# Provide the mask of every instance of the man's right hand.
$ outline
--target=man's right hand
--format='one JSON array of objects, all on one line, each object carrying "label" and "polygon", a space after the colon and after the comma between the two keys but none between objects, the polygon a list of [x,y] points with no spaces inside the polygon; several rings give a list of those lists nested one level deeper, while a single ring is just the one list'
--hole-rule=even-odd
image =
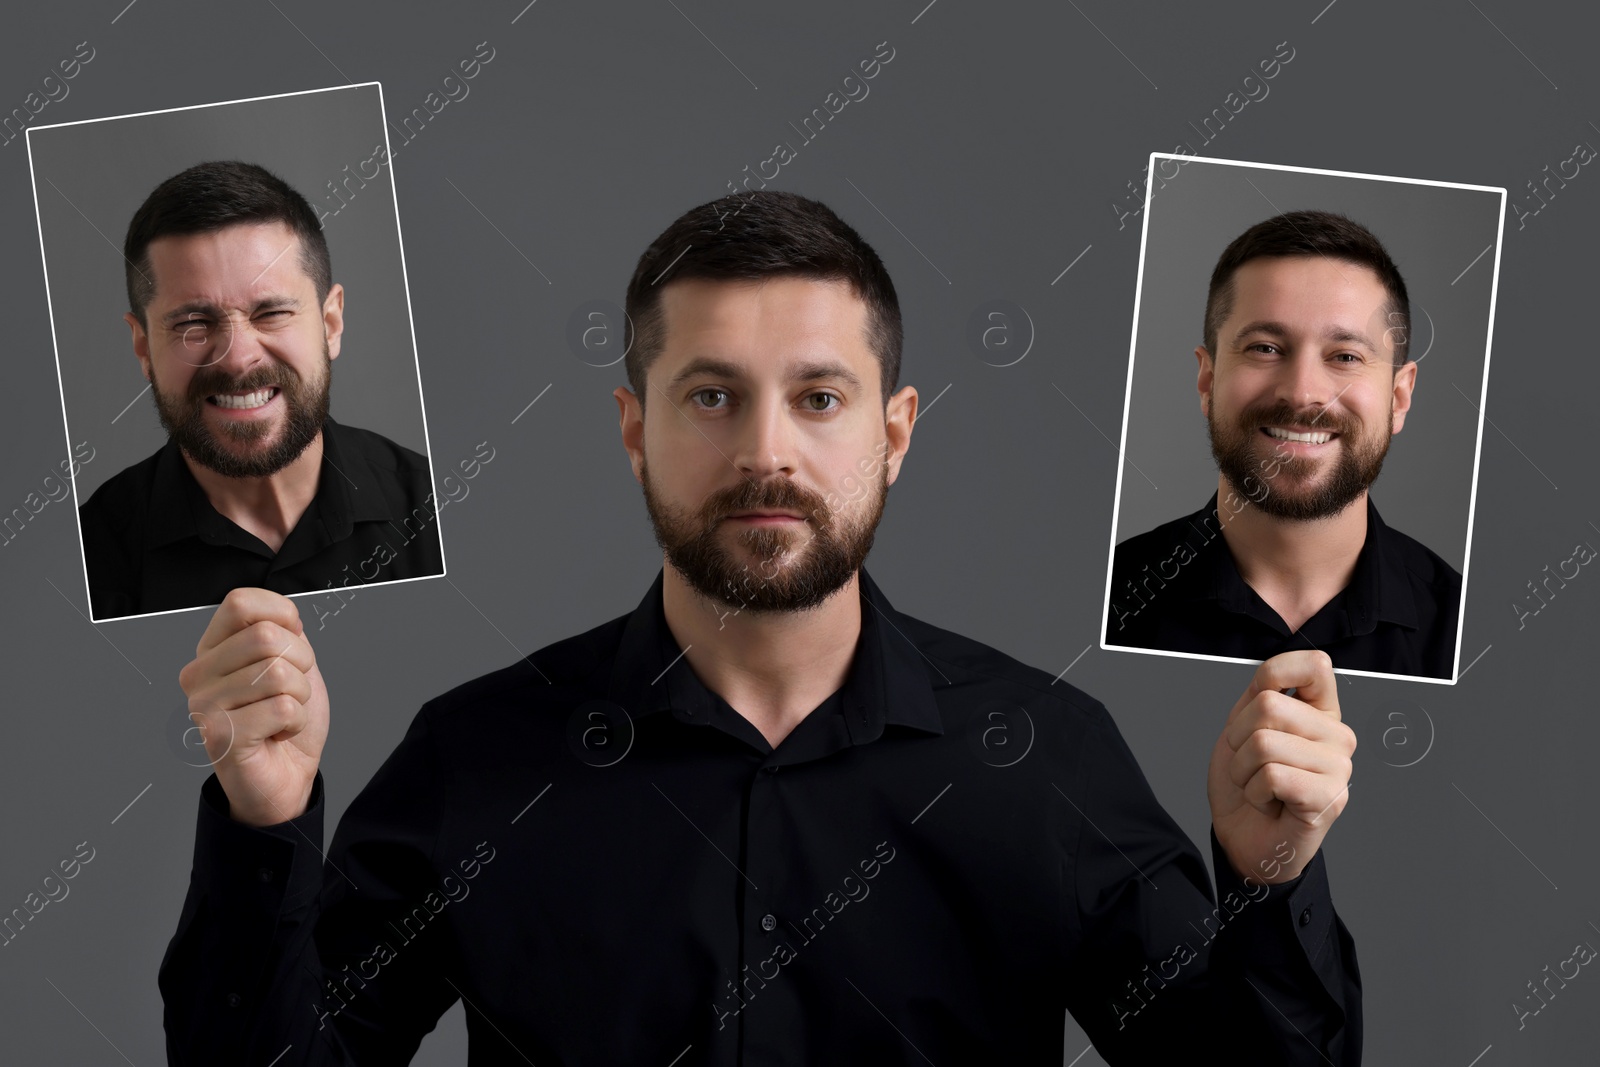
[{"label": "man's right hand", "polygon": [[258,588],[236,588],[227,594],[199,642],[195,658],[180,671],[179,682],[187,696],[190,718],[202,729],[208,756],[229,802],[231,818],[252,826],[267,826],[295,819],[306,811],[329,726],[329,699],[295,603],[281,594]]}]

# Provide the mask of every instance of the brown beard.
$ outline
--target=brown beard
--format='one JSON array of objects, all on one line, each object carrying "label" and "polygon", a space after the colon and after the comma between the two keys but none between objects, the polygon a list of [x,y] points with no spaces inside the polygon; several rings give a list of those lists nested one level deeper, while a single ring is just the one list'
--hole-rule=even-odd
[{"label": "brown beard", "polygon": [[[309,384],[289,365],[274,361],[234,381],[213,366],[197,370],[183,398],[162,394],[152,374],[152,391],[161,423],[173,441],[195,461],[221,475],[235,478],[262,477],[274,474],[296,460],[315,439],[329,413],[331,385],[331,361],[327,344],[324,340],[321,382]],[[207,397],[221,393],[247,392],[276,385],[286,412],[278,441],[263,451],[241,456],[225,447],[205,420]],[[257,443],[275,428],[271,421],[234,422],[225,433],[235,443],[249,444]]]},{"label": "brown beard", "polygon": [[[831,509],[822,495],[785,478],[762,482],[747,479],[710,495],[695,513],[669,505],[655,493],[646,463],[641,462],[641,481],[655,536],[670,563],[700,594],[742,610],[761,612],[791,612],[814,608],[847,584],[863,563],[870,550],[887,495],[887,465],[884,466],[866,514],[853,519]],[[720,540],[721,521],[730,515],[749,510],[792,510],[805,516],[806,531],[785,528],[751,527],[738,532],[738,543],[760,558],[753,566],[740,561]]]},{"label": "brown beard", "polygon": [[[1293,521],[1311,521],[1337,515],[1362,494],[1379,475],[1392,436],[1386,433],[1376,443],[1363,439],[1364,426],[1357,417],[1318,410],[1299,412],[1283,401],[1245,409],[1232,427],[1220,427],[1211,413],[1207,415],[1208,434],[1218,469],[1237,493],[1256,504],[1266,514]],[[1332,467],[1320,485],[1298,491],[1322,461],[1279,455],[1271,437],[1260,432],[1264,425],[1310,425],[1337,434],[1337,454]]]}]

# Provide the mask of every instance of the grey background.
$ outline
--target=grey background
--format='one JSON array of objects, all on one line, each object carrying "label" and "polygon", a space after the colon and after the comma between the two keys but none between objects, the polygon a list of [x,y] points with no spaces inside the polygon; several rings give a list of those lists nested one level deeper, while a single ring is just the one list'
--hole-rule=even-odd
[{"label": "grey background", "polygon": [[1387,524],[1416,538],[1463,572],[1496,254],[1474,258],[1499,241],[1500,193],[1203,162],[1168,162],[1157,174],[1179,171],[1151,197],[1143,263],[1143,283],[1134,348],[1116,542],[1200,508],[1218,484],[1197,392],[1194,348],[1202,342],[1205,299],[1211,271],[1226,245],[1253,224],[1284,211],[1313,208],[1345,214],[1374,232],[1385,245],[1405,280],[1412,309],[1411,356],[1419,369],[1406,425],[1394,438],[1371,496]]},{"label": "grey background", "polygon": [[[91,441],[96,455],[76,480],[79,503],[124,467],[149,457],[168,441],[137,361],[123,314],[128,311],[121,245],[133,213],[159,183],[195,163],[229,158],[261,164],[297,189],[324,217],[334,281],[344,286],[346,321],[341,353],[332,366],[330,413],[340,422],[375,431],[424,455],[428,453],[389,168],[372,181],[350,183],[343,201],[328,186],[348,179],[386,138],[379,85],[361,86],[35,130],[29,137],[70,441]],[[222,84],[195,85],[189,103],[212,103]],[[104,55],[96,43],[96,56],[69,85],[82,85]],[[38,122],[70,121],[51,105],[40,114]]]},{"label": "grey background", "polygon": [[[582,301],[620,298],[638,252],[678,212],[721,193],[885,38],[897,57],[784,171],[779,184],[831,202],[882,252],[900,290],[908,335],[904,380],[920,387],[926,406],[868,566],[895,606],[1057,674],[1107,703],[1162,802],[1196,842],[1206,841],[1205,760],[1250,668],[1097,650],[1139,240],[1138,218],[1119,231],[1115,205],[1155,150],[1170,150],[1285,38],[1297,57],[1206,149],[1210,155],[1505,186],[1517,197],[1595,131],[1594,15],[1559,4],[1240,3],[1142,8],[1110,4],[833,3],[765,8],[706,0],[610,5],[500,3],[239,6],[145,0],[34,10],[27,29],[0,39],[0,107],[11,108],[86,37],[99,53],[40,123],[381,79],[392,114],[418,105],[484,39],[496,58],[395,160],[435,459],[450,468],[488,439],[496,456],[444,516],[450,576],[364,591],[314,639],[335,717],[325,761],[330,817],[339,816],[429,697],[633,607],[660,565],[614,421],[622,367],[592,368],[565,347],[566,319]],[[1588,427],[1599,380],[1590,329],[1600,177],[1587,168],[1534,217],[1508,216],[1460,685],[1341,677],[1343,713],[1361,737],[1349,807],[1325,844],[1335,899],[1360,948],[1369,1063],[1537,1064],[1588,1059],[1600,1030],[1600,984],[1576,979],[1519,1032],[1511,1003],[1582,939],[1600,945],[1590,760],[1600,741],[1588,677],[1600,615],[1600,578],[1585,571],[1519,627],[1511,604],[1583,539],[1600,546]],[[12,908],[85,839],[98,855],[0,956],[8,1055],[24,1062],[159,1064],[164,1052],[156,972],[186,888],[199,787],[206,774],[173,755],[167,736],[184,705],[177,678],[206,622],[194,612],[96,627],[86,621],[74,519],[53,503],[1,548],[8,734],[0,752],[0,903]],[[0,147],[0,276],[11,356],[0,437],[0,508],[19,504],[66,456],[26,162],[20,140]],[[1020,364],[994,368],[962,340],[973,309],[999,298],[1028,309],[1038,340]],[[461,1063],[465,1022],[457,1006],[425,1043],[417,1063]],[[1065,1063],[1088,1044],[1065,1019]]]}]

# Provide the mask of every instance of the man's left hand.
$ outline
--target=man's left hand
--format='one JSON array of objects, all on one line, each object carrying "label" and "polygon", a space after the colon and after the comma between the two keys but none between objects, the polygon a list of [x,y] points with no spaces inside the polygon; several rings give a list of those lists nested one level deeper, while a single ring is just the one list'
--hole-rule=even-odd
[{"label": "man's left hand", "polygon": [[1316,853],[1327,832],[1347,804],[1356,734],[1341,720],[1331,659],[1324,651],[1308,650],[1280,654],[1263,663],[1234,707],[1213,750],[1208,777],[1208,793],[1215,835],[1239,876],[1270,884],[1296,879]]}]

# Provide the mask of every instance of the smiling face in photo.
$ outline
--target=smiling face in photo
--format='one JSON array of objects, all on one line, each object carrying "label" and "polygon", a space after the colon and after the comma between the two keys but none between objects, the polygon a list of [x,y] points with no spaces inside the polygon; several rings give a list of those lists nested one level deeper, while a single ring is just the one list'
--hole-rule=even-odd
[{"label": "smiling face in photo", "polygon": [[1362,265],[1323,256],[1262,257],[1242,264],[1232,278],[1232,307],[1217,333],[1216,354],[1196,349],[1200,367],[1198,385],[1217,468],[1237,492],[1274,517],[1302,521],[1333,517],[1361,497],[1379,474],[1392,435],[1402,428],[1417,374],[1414,361],[1395,370],[1388,295],[1375,273]]}]

